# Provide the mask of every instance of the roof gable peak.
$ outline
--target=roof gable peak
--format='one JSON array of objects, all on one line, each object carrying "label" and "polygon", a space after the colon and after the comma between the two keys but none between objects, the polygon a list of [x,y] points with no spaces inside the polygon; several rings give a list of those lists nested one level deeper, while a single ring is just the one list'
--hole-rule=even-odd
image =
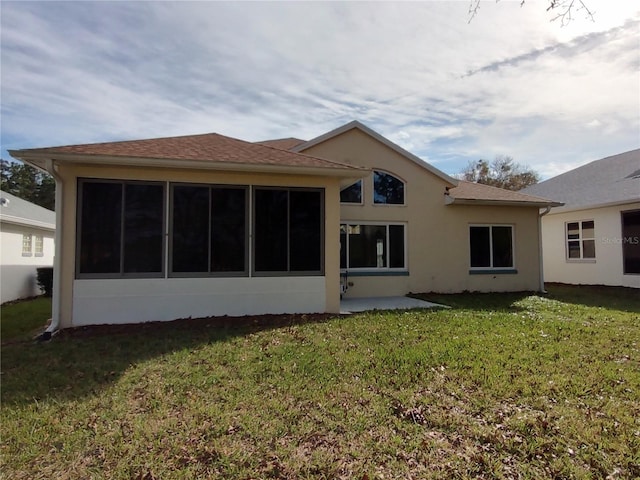
[{"label": "roof gable peak", "polygon": [[407,159],[415,163],[452,186],[457,185],[458,181],[405,149],[375,131],[358,120],[353,120],[337,128],[299,145],[291,149],[291,151],[298,152],[302,152],[314,146],[336,137],[354,129],[358,130],[373,138]]}]

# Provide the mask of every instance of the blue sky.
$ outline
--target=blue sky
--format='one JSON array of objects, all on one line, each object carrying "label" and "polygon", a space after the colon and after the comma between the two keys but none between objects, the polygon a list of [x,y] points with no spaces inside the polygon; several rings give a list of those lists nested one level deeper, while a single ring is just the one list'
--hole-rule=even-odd
[{"label": "blue sky", "polygon": [[1,137],[3,158],[8,158],[7,149],[25,148],[214,132],[251,141],[294,136],[308,140],[355,118],[449,174],[457,173],[471,160],[507,155],[549,177],[596,159],[640,147],[640,4],[627,0],[584,0],[595,13],[595,23],[579,12],[567,27],[552,21],[547,1],[482,1],[478,15],[468,23],[468,0],[410,3],[316,2],[1,2]]}]

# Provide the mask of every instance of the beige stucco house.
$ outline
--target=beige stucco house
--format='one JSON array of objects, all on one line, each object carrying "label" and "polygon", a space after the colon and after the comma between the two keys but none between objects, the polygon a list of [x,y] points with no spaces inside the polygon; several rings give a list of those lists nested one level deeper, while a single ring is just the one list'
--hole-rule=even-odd
[{"label": "beige stucco house", "polygon": [[276,313],[339,312],[340,297],[405,295],[410,292],[511,291],[543,289],[540,250],[540,209],[556,205],[551,200],[460,181],[448,176],[357,121],[309,141],[286,139],[252,143],[214,134],[11,151],[12,156],[51,173],[56,179],[57,246],[52,329],[104,323],[128,323],[204,316]]},{"label": "beige stucco house", "polygon": [[630,151],[597,160],[527,188],[525,192],[535,195],[548,196],[563,202],[564,206],[554,209],[543,218],[544,274],[547,281],[574,284],[584,284],[618,286],[640,288],[640,149]]}]

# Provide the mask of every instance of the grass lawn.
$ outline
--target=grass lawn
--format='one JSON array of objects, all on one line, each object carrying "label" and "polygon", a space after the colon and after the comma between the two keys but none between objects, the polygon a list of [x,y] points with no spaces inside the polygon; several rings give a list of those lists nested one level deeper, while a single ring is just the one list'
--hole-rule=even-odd
[{"label": "grass lawn", "polygon": [[627,289],[552,286],[549,295],[509,294],[428,295],[424,297],[453,306],[448,310],[367,313],[343,317],[281,317],[275,324],[244,322],[242,326],[209,320],[122,329],[95,329],[61,333],[48,343],[14,342],[2,346],[2,380],[0,477],[13,479],[94,478],[153,480],[181,478],[274,479],[549,478],[631,479],[640,477],[640,294]]}]

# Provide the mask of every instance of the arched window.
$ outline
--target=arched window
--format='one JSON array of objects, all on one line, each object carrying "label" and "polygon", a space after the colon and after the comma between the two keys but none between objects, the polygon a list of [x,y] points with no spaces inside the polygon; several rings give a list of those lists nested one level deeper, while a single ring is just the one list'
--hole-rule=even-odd
[{"label": "arched window", "polygon": [[404,189],[405,185],[403,181],[389,173],[378,171],[374,171],[373,179],[374,185],[374,204],[382,204],[403,205],[405,202],[405,193]]}]

